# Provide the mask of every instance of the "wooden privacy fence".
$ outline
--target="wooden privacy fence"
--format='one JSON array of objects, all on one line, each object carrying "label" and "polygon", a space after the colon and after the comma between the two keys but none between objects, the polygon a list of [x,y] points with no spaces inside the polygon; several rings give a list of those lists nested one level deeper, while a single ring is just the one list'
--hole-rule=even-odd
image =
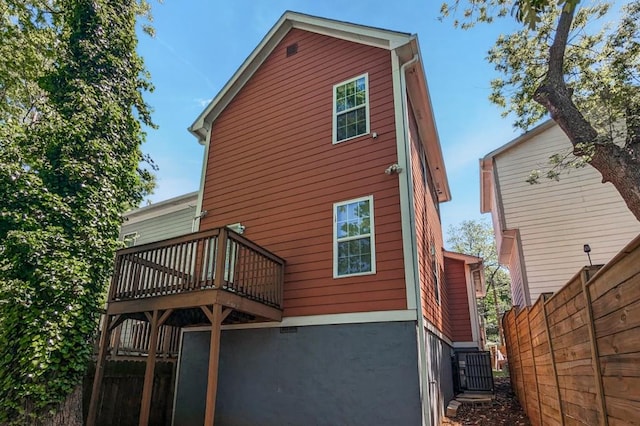
[{"label": "wooden privacy fence", "polygon": [[509,367],[513,390],[534,425],[619,425],[640,424],[640,235],[604,267],[585,267],[557,293],[542,295],[532,307],[511,309],[502,319],[507,345]]},{"label": "wooden privacy fence", "polygon": [[[101,391],[96,425],[103,426],[123,426],[138,425],[145,370],[145,363],[132,361],[111,361],[106,364],[104,377]],[[154,380],[149,425],[170,426],[171,422],[173,402],[173,394],[175,382],[175,363],[158,363],[154,371]],[[91,365],[85,376],[83,386],[83,416],[86,423],[94,375],[95,365]]]}]

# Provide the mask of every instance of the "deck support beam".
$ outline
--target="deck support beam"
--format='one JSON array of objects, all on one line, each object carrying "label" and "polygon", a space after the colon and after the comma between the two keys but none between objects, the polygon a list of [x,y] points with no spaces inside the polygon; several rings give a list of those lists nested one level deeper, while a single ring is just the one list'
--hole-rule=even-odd
[{"label": "deck support beam", "polygon": [[158,337],[160,327],[169,317],[173,310],[170,309],[165,311],[154,310],[153,312],[144,312],[150,323],[150,337],[143,389],[139,422],[139,426],[148,426],[149,420],[153,387]]},{"label": "deck support beam", "polygon": [[87,419],[87,426],[95,426],[97,415],[100,393],[104,372],[104,367],[108,350],[110,334],[114,327],[113,324],[117,321],[119,316],[116,316],[113,322],[111,320],[113,316],[106,315],[104,318],[99,346],[99,350],[97,358],[93,384],[91,397]]},{"label": "deck support beam", "polygon": [[[211,328],[210,345],[208,369],[207,387],[204,426],[212,426],[214,425],[218,379],[218,374],[221,328],[221,324],[224,319],[232,310],[227,308],[223,313],[221,304],[213,304],[211,313],[206,312],[211,322]],[[208,311],[209,307],[202,307],[202,309]]]}]

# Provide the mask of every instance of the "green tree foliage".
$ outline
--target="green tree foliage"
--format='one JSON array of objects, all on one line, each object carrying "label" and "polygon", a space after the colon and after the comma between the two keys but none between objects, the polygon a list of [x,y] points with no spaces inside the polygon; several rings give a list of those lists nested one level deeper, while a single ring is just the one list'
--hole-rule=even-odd
[{"label": "green tree foliage", "polygon": [[110,0],[26,1],[0,0],[0,196],[2,200],[0,207],[0,424],[46,424],[80,382],[91,357],[97,322],[111,270],[114,253],[119,246],[118,233],[121,212],[137,204],[153,185],[152,172],[139,166],[144,159],[140,149],[144,136],[141,125],[152,123],[141,93],[151,88],[140,57],[136,53],[135,20],[145,6],[133,0]]},{"label": "green tree foliage", "polygon": [[515,125],[525,130],[548,114],[558,123],[573,145],[572,153],[560,153],[550,158],[550,168],[544,173],[535,170],[528,180],[534,184],[542,174],[554,180],[568,166],[591,165],[601,173],[604,182],[612,182],[633,214],[640,220],[640,0],[631,1],[617,8],[606,2],[590,2],[546,0],[457,0],[442,6],[443,15],[463,13],[454,23],[468,29],[481,22],[490,23],[496,18],[513,16],[525,23],[519,31],[499,37],[487,58],[503,76],[492,81],[491,101],[503,108],[505,116],[511,114],[515,116]]},{"label": "green tree foliage", "polygon": [[479,257],[484,260],[484,271],[487,288],[487,294],[478,305],[480,315],[484,318],[487,340],[493,342],[501,342],[501,326],[499,322],[500,318],[511,306],[510,280],[507,271],[499,265],[494,236],[492,226],[485,221],[466,220],[456,226],[450,226],[448,233],[448,245],[453,251]]}]

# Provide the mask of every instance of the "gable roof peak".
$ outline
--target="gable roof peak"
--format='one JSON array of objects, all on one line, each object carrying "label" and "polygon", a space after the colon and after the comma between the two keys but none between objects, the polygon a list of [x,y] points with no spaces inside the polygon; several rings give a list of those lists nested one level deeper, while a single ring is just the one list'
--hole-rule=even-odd
[{"label": "gable roof peak", "polygon": [[205,144],[207,132],[213,122],[251,77],[273,50],[290,30],[294,28],[342,39],[361,44],[392,50],[411,42],[417,37],[408,33],[400,32],[309,15],[291,11],[286,11],[269,31],[231,78],[198,117],[188,129],[198,140],[200,144]]}]

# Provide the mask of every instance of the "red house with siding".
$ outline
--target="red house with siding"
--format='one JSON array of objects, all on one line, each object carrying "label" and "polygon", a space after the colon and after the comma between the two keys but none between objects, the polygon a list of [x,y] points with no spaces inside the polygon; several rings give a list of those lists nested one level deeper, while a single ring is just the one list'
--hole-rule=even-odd
[{"label": "red house with siding", "polygon": [[[443,251],[439,204],[451,199],[417,39],[414,35],[286,12],[189,129],[206,148],[196,216],[198,233],[120,251],[107,309],[109,320],[102,342],[123,318],[149,318],[152,330],[166,324],[183,328],[172,419],[175,425],[215,424],[438,424],[445,403],[453,397],[451,356],[456,348],[482,347],[475,307],[474,270],[482,271],[480,259]],[[142,400],[141,424],[150,403],[150,389]],[[154,360],[150,352],[147,382],[152,381]]]}]

